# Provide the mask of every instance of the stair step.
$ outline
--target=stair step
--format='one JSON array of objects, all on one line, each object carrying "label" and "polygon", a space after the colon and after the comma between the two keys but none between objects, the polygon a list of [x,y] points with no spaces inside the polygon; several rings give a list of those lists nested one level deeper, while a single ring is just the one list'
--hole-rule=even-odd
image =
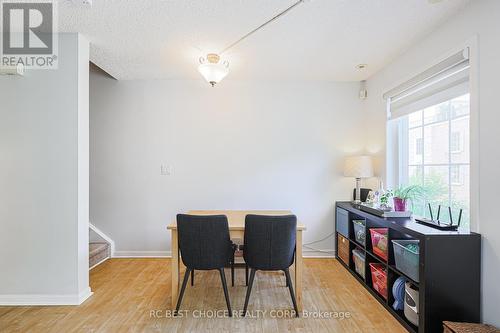
[{"label": "stair step", "polygon": [[89,243],[89,267],[92,267],[101,262],[105,259],[110,257],[110,246],[108,243],[102,242],[91,242],[93,243]]}]

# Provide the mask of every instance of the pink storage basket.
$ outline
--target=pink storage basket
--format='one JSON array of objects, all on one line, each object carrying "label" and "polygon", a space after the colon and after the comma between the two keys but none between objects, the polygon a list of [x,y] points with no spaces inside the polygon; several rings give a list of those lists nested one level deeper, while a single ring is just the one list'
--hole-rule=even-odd
[{"label": "pink storage basket", "polygon": [[381,295],[386,299],[387,299],[387,273],[384,265],[380,263],[371,263],[369,264],[371,271],[373,288]]},{"label": "pink storage basket", "polygon": [[370,229],[371,238],[373,253],[380,257],[386,261],[387,261],[388,255],[387,257],[388,249],[388,229],[386,228],[374,228]]}]

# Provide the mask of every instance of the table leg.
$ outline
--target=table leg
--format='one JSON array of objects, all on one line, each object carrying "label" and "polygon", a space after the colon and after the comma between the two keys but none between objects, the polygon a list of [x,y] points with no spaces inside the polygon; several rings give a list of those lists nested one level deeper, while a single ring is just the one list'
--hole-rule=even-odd
[{"label": "table leg", "polygon": [[178,233],[177,229],[172,229],[171,244],[172,253],[171,266],[171,280],[172,284],[171,293],[172,294],[171,299],[171,305],[172,309],[176,309],[175,308],[177,301],[179,289],[179,258],[178,237]]},{"label": "table leg", "polygon": [[303,269],[302,238],[302,230],[298,230],[296,234],[296,245],[295,268],[295,288],[297,304],[299,311],[302,311],[303,307],[302,306],[302,273]]}]

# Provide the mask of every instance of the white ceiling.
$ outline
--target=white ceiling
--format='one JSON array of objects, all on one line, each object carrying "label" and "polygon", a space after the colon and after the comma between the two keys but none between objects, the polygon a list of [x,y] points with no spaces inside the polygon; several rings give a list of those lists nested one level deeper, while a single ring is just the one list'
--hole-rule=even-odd
[{"label": "white ceiling", "polygon": [[[426,0],[309,0],[239,44],[223,55],[230,61],[230,73],[227,79],[250,80],[314,80],[349,81],[366,79],[379,70],[418,39],[433,31],[437,26],[461,9],[470,0],[446,0],[433,4]],[[200,79],[197,69],[198,58],[208,52],[217,52],[292,4],[294,0],[93,0],[93,7],[85,7],[77,0],[60,0],[59,5],[59,30],[66,32],[81,32],[89,38],[91,43],[90,60],[118,79]],[[358,63],[367,63],[368,67],[364,72],[354,68]]]}]

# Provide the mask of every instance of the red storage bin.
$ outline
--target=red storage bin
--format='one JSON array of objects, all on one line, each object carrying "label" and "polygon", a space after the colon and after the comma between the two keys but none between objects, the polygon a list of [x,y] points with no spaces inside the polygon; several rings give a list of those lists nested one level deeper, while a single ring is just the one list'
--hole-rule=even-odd
[{"label": "red storage bin", "polygon": [[369,264],[370,268],[372,277],[372,284],[374,289],[381,295],[386,299],[387,299],[387,272],[384,265],[380,263],[371,263]]},{"label": "red storage bin", "polygon": [[373,253],[382,258],[386,261],[387,261],[388,255],[387,256],[388,250],[388,228],[372,228],[370,230]]}]

